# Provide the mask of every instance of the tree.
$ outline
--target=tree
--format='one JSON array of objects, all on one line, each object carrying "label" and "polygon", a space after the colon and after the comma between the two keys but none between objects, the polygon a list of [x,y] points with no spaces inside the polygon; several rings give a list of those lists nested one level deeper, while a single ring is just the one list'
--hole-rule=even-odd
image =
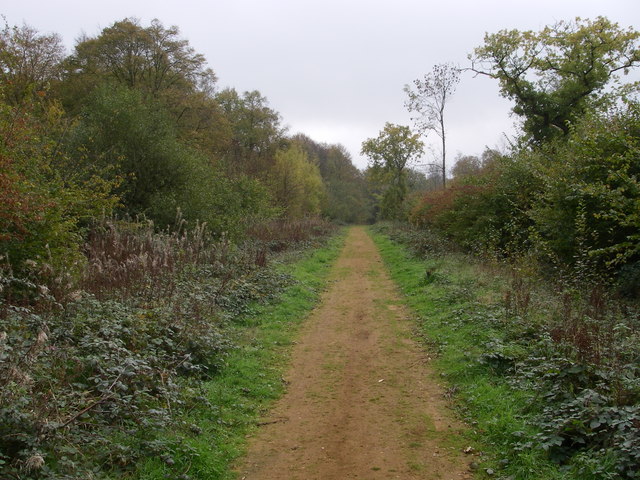
[{"label": "tree", "polygon": [[480,157],[472,155],[463,155],[459,154],[456,156],[455,163],[452,170],[453,178],[457,180],[466,177],[478,175],[485,169],[489,169],[493,163],[495,163],[501,155],[498,151],[487,147]]},{"label": "tree", "polygon": [[108,80],[132,88],[138,89],[154,97],[166,97],[171,91],[174,97],[177,91],[184,95],[198,91],[202,91],[212,94],[216,79],[212,70],[206,67],[206,61],[204,56],[195,52],[188,41],[179,37],[179,29],[174,26],[166,28],[157,20],[152,20],[150,27],[142,27],[137,19],[123,19],[106,28],[96,37],[85,37],[79,40],[72,55],[65,61],[66,75],[63,92],[68,104],[75,104],[89,94],[98,85]]},{"label": "tree", "polygon": [[454,166],[452,170],[453,177],[456,179],[469,176],[474,175],[479,173],[482,167],[481,160],[477,156],[471,155],[462,155],[460,154],[456,156]]},{"label": "tree", "polygon": [[207,66],[204,56],[194,51],[187,40],[181,37],[177,26],[165,27],[157,20],[153,20],[149,26],[142,26],[137,19],[123,19],[104,29],[95,37],[83,37],[77,43],[73,53],[64,63],[65,73],[57,91],[70,113],[80,113],[84,104],[91,101],[91,94],[104,83],[126,87],[142,92],[145,101],[156,101],[166,108],[181,140],[217,159],[230,150],[232,133],[230,123],[215,96],[215,75]]},{"label": "tree", "polygon": [[40,35],[35,29],[26,25],[10,27],[6,25],[0,32],[0,82],[4,87],[5,100],[14,103],[20,103],[30,90],[45,90],[50,82],[59,78],[64,52],[61,39],[57,34]]},{"label": "tree", "polygon": [[190,151],[178,141],[175,130],[166,111],[156,102],[146,101],[140,91],[122,86],[105,86],[97,89],[85,107],[80,121],[71,133],[69,150],[78,157],[78,163],[101,165],[105,172],[124,179],[119,191],[126,213],[133,215],[144,214],[163,224],[173,219],[176,210],[158,213],[157,201],[175,197],[176,192],[183,190],[187,180]]},{"label": "tree", "polygon": [[559,136],[567,136],[570,130],[569,125],[578,119],[596,102],[601,98],[606,86],[616,80],[616,72],[626,72],[640,63],[640,52],[637,41],[640,34],[632,29],[623,30],[617,24],[599,16],[595,21],[577,19],[572,22],[561,21],[538,32],[529,31],[505,30],[485,36],[484,45],[476,49],[470,57],[473,72],[499,80],[502,95],[515,101],[513,112],[524,118],[524,129],[532,141],[537,144]]},{"label": "tree", "polygon": [[174,95],[164,94],[163,102],[171,113],[180,138],[184,142],[197,148],[212,158],[212,163],[216,163],[215,160],[220,159],[229,152],[232,146],[232,124],[219,103],[214,97],[200,91],[184,95],[178,93]]},{"label": "tree", "polygon": [[310,162],[306,154],[299,145],[294,144],[286,150],[279,150],[275,156],[275,164],[271,171],[271,184],[273,195],[279,206],[281,206],[289,217],[300,217],[306,214],[320,214],[321,203],[324,196],[324,185],[317,166]]},{"label": "tree", "polygon": [[541,251],[550,253],[553,260],[587,270],[582,272],[601,276],[606,270],[613,271],[626,265],[640,264],[640,180],[640,102],[633,100],[603,112],[590,112],[573,125],[567,140],[557,147],[538,153],[536,166],[545,188],[539,191],[529,215],[536,223],[537,240],[542,246]]},{"label": "tree", "polygon": [[290,139],[307,153],[310,161],[317,165],[325,185],[326,193],[326,200],[323,204],[322,214],[334,220],[349,223],[365,223],[371,219],[370,199],[367,193],[367,185],[363,173],[353,165],[349,152],[341,145],[320,144],[303,134],[296,134]]},{"label": "tree", "polygon": [[406,194],[406,180],[405,169],[424,153],[424,145],[420,138],[420,134],[414,134],[408,126],[395,125],[387,122],[378,137],[365,140],[362,144],[361,153],[371,159],[369,166],[370,176],[383,185],[384,189],[382,197],[381,210],[384,217],[389,218],[396,218],[400,216],[402,203]]},{"label": "tree", "polygon": [[417,79],[413,82],[415,90],[406,84],[404,89],[409,97],[405,105],[410,112],[415,112],[419,115],[413,119],[420,132],[424,133],[430,130],[435,132],[441,138],[441,155],[442,187],[446,187],[446,141],[445,118],[445,106],[455,91],[460,79],[460,69],[450,64],[440,64],[434,66],[431,73],[424,75],[423,79]]},{"label": "tree", "polygon": [[227,163],[227,170],[234,176],[243,174],[264,179],[267,171],[272,166],[275,153],[280,145],[283,138],[284,130],[280,124],[281,119],[279,114],[268,105],[268,100],[257,91],[245,92],[241,95],[234,89],[225,89],[217,94],[216,98],[230,124],[232,133],[231,147],[225,159]]},{"label": "tree", "polygon": [[0,89],[0,271],[8,262],[15,273],[22,274],[29,263],[37,262],[41,266],[45,262],[57,272],[76,270],[85,258],[81,255],[82,231],[90,218],[111,212],[118,200],[113,194],[116,183],[105,181],[95,175],[72,175],[67,172],[67,158],[60,146],[62,136],[67,127],[63,112],[55,102],[50,103],[37,96],[26,95],[17,106],[13,100],[8,101]]}]

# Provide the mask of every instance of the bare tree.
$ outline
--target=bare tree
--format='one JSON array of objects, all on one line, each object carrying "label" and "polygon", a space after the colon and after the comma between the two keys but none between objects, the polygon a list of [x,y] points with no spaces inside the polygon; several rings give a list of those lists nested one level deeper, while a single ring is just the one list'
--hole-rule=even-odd
[{"label": "bare tree", "polygon": [[409,95],[405,105],[409,112],[416,112],[416,116],[412,118],[417,129],[424,135],[429,131],[433,131],[441,138],[441,159],[442,187],[446,187],[446,141],[445,118],[445,107],[449,99],[455,91],[460,79],[460,68],[450,64],[439,64],[434,66],[432,72],[424,75],[422,79],[413,80],[413,87],[405,85],[404,91]]}]

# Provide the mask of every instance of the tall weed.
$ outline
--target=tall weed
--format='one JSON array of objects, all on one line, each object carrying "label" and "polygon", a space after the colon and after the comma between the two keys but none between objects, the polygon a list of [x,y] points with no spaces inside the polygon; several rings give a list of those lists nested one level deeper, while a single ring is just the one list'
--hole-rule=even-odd
[{"label": "tall weed", "polygon": [[[214,376],[234,347],[230,325],[254,303],[272,300],[292,279],[256,261],[256,245],[262,246],[259,240],[249,240],[239,247],[226,240],[213,240],[202,223],[188,230],[180,217],[173,229],[155,233],[150,223],[104,218],[93,227],[84,248],[87,262],[80,278],[60,286],[55,291],[38,282],[37,268],[30,279],[15,278],[7,267],[0,278],[0,478],[43,479],[104,478],[123,475],[145,456],[159,456],[171,462],[172,455],[187,448],[178,438],[196,435],[197,427],[181,422],[185,412],[205,403],[201,382]],[[308,220],[297,225],[284,223],[278,233],[283,248],[305,244],[311,237],[318,238],[332,230],[325,223]],[[167,428],[178,434],[168,440]],[[60,277],[63,273],[51,271],[50,275]]]}]

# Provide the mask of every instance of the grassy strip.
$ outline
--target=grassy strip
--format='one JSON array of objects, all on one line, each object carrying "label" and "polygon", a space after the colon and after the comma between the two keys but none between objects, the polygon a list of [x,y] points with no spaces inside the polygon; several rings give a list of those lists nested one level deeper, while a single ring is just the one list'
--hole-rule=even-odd
[{"label": "grassy strip", "polygon": [[524,438],[531,438],[537,433],[526,422],[527,417],[534,414],[539,409],[532,392],[512,389],[493,367],[482,361],[487,344],[503,341],[507,334],[500,326],[504,309],[499,307],[506,281],[498,277],[484,274],[464,257],[453,255],[441,255],[425,260],[416,259],[404,248],[379,233],[370,232],[379,249],[392,277],[406,296],[407,303],[418,316],[418,324],[421,334],[439,353],[434,365],[448,381],[457,395],[462,413],[473,428],[475,440],[485,454],[480,459],[479,476],[491,475],[495,478],[525,480],[553,480],[569,478],[566,473],[550,462],[541,449],[514,449],[514,445]]},{"label": "grassy strip", "polygon": [[137,474],[137,478],[148,480],[174,478],[185,480],[192,479],[229,479],[237,477],[230,469],[231,463],[244,452],[246,435],[255,427],[259,417],[268,411],[269,405],[284,393],[282,376],[287,364],[291,345],[300,325],[315,305],[327,282],[329,272],[344,243],[344,235],[337,235],[326,246],[313,251],[294,263],[283,265],[279,267],[295,279],[295,283],[284,292],[276,303],[265,305],[256,305],[251,314],[235,322],[233,335],[238,345],[225,361],[226,365],[216,377],[204,385],[204,396],[209,404],[197,409],[184,418],[185,425],[189,425],[193,434],[180,442],[187,447],[181,447],[174,455],[148,459]]}]

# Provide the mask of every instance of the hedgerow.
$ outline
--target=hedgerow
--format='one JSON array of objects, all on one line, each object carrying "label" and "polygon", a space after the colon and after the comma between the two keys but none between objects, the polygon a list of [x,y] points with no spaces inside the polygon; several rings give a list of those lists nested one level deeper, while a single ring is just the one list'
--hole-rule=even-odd
[{"label": "hedgerow", "polygon": [[[517,417],[524,420],[527,430],[513,431],[508,428],[492,431],[491,440],[502,445],[503,467],[520,462],[519,456],[536,452],[565,471],[568,478],[591,479],[638,479],[640,461],[640,309],[636,303],[618,297],[609,290],[588,282],[538,281],[517,265],[492,267],[491,276],[500,286],[490,293],[480,294],[479,282],[475,280],[463,283],[441,267],[451,255],[451,246],[434,232],[403,227],[384,230],[392,239],[407,246],[430,265],[422,278],[414,281],[418,286],[410,295],[432,295],[430,288],[435,286],[445,291],[427,301],[459,305],[454,312],[439,321],[438,328],[451,333],[430,339],[444,348],[468,349],[461,358],[466,364],[455,367],[471,376],[474,371],[488,382],[503,385],[512,392],[513,398],[525,399],[517,404]],[[452,332],[470,332],[464,344],[448,345],[446,338],[457,334]],[[479,406],[490,417],[499,414],[489,402]],[[474,276],[480,277],[481,262],[466,257],[465,262],[475,264]],[[470,395],[466,400],[471,406],[474,401]],[[472,409],[471,420],[479,413]]]}]

